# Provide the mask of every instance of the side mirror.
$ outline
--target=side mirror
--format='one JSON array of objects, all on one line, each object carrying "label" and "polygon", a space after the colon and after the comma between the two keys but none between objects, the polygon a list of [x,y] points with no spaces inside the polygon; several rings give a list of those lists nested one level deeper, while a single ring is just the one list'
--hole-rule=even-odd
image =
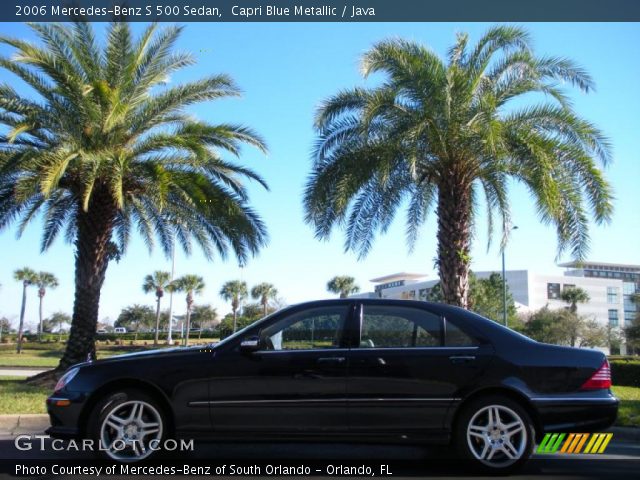
[{"label": "side mirror", "polygon": [[240,344],[240,351],[244,353],[250,353],[259,350],[260,346],[260,341],[258,336],[254,336],[244,339]]}]

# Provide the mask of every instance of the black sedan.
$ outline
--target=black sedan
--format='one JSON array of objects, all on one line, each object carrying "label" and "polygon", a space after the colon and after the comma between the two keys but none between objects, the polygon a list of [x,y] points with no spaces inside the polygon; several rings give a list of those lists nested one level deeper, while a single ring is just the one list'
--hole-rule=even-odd
[{"label": "black sedan", "polygon": [[403,442],[453,444],[460,455],[488,469],[507,471],[522,465],[531,454],[536,441],[546,432],[588,432],[608,428],[616,418],[618,401],[610,392],[611,381],[608,363],[602,352],[540,344],[473,313],[443,304],[395,300],[348,299],[310,302],[286,308],[211,346],[151,351],[80,364],[68,370],[47,402],[52,427],[47,431],[53,437],[94,439],[110,459],[132,461],[146,458],[158,449],[150,448],[167,438],[268,439],[399,440]]}]

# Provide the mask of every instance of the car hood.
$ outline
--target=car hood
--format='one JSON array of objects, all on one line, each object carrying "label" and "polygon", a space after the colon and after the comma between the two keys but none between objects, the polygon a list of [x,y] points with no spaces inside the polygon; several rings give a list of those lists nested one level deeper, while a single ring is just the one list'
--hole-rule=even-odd
[{"label": "car hood", "polygon": [[200,352],[204,349],[210,349],[214,347],[211,345],[198,345],[200,346],[180,347],[164,348],[121,354],[98,360],[81,364],[79,365],[98,365],[139,360],[144,360],[165,357],[189,355]]}]

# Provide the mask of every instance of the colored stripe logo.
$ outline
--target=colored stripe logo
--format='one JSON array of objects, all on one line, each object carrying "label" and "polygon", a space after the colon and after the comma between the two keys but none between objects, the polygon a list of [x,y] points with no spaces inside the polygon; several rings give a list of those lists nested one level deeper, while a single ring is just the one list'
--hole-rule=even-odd
[{"label": "colored stripe logo", "polygon": [[547,433],[536,450],[537,453],[548,454],[554,454],[558,453],[567,454],[602,454],[605,450],[613,436],[613,433],[596,433],[592,434],[584,433]]}]

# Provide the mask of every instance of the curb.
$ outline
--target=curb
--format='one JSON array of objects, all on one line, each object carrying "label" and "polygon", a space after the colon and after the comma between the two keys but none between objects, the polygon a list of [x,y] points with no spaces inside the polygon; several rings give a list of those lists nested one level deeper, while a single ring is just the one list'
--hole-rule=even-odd
[{"label": "curb", "polygon": [[13,415],[0,415],[0,436],[13,436],[21,434],[44,434],[44,432],[50,425],[49,416],[45,414],[17,414]]}]

